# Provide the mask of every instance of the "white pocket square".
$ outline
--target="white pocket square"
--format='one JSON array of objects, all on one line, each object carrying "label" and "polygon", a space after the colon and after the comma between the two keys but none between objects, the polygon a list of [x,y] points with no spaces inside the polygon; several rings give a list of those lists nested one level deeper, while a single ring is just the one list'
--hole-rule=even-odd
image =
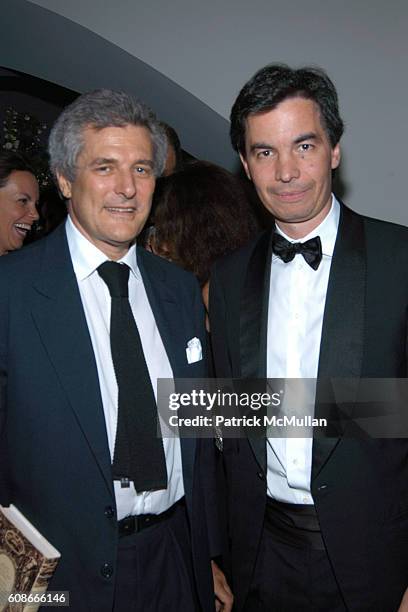
[{"label": "white pocket square", "polygon": [[187,342],[186,352],[188,365],[196,362],[202,360],[202,347],[199,338],[195,337]]}]

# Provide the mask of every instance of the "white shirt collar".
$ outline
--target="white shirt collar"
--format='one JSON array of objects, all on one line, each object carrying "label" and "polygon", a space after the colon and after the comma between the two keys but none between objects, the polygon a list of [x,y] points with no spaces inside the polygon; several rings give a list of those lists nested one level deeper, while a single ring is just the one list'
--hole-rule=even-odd
[{"label": "white shirt collar", "polygon": [[332,201],[330,210],[328,214],[320,224],[311,232],[300,240],[296,240],[288,236],[276,225],[276,231],[292,243],[297,242],[304,242],[316,236],[320,236],[322,247],[322,254],[331,257],[333,254],[338,228],[340,213],[340,206],[334,194],[332,194]]},{"label": "white shirt collar", "polygon": [[[68,214],[65,228],[74,271],[78,281],[82,281],[89,276],[104,262],[108,260],[107,256],[88,240],[78,229],[74,224]],[[132,245],[124,256],[118,262],[127,264],[136,278],[140,278],[140,272],[137,264],[136,249],[136,245]]]}]

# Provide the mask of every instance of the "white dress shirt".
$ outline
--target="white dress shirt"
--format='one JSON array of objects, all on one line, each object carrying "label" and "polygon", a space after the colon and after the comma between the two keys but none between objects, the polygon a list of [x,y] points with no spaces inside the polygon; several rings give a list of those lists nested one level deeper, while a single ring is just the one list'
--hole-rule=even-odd
[{"label": "white dress shirt", "polygon": [[[108,287],[97,272],[97,267],[109,258],[84,237],[68,217],[66,224],[66,230],[69,248],[90,335],[97,367],[111,461],[113,460],[117,424],[118,404],[118,388],[112,360],[110,344],[110,322],[111,300]],[[132,246],[120,262],[128,265],[130,269],[129,280],[129,301],[138,328],[153,389],[157,400],[157,378],[173,378],[173,373],[149,303],[136,258],[136,247]],[[180,441],[178,437],[165,437],[163,442],[168,478],[168,487],[164,490],[137,493],[132,481],[129,488],[121,488],[120,481],[114,481],[114,486],[118,520],[128,515],[152,513],[157,514],[166,510],[184,495]]]},{"label": "white dress shirt", "polygon": [[[329,275],[338,226],[340,211],[340,206],[333,195],[330,211],[321,224],[299,241],[304,242],[316,236],[320,236],[323,255],[321,263],[316,271],[308,265],[301,254],[297,254],[291,262],[285,263],[277,256],[273,254],[270,285],[268,316],[267,357],[267,378],[276,378],[315,379],[304,384],[305,413],[313,415],[320,348],[323,318]],[[304,438],[268,438],[267,449],[267,479],[268,495],[280,501],[291,503],[314,504],[310,489],[313,437]],[[277,231],[291,242],[299,242],[285,235],[277,225]],[[286,403],[286,414],[290,413],[290,402]],[[285,413],[285,399],[281,407]],[[297,395],[301,392],[297,386]]]}]

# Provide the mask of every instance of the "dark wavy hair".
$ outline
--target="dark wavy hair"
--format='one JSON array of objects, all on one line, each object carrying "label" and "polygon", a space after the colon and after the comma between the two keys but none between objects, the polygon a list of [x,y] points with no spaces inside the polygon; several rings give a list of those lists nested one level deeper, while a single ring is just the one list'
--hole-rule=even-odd
[{"label": "dark wavy hair", "polygon": [[199,161],[190,164],[181,171],[172,175],[158,179],[153,202],[154,244],[154,252],[171,260],[195,274],[202,286],[209,278],[211,267],[215,260],[224,254],[241,246],[252,238],[260,230],[240,179],[224,169],[208,162]]},{"label": "dark wavy hair", "polygon": [[5,186],[12,172],[17,171],[24,171],[29,172],[35,176],[35,172],[29,161],[22,155],[13,151],[0,150],[0,188]]},{"label": "dark wavy hair", "polygon": [[183,155],[180,140],[177,133],[174,128],[161,120],[160,124],[165,132],[167,138],[168,146],[172,147],[174,151],[176,164],[175,165],[174,172],[182,171],[183,167]]},{"label": "dark wavy hair", "polygon": [[314,67],[304,67],[297,69],[293,69],[284,64],[270,64],[258,71],[242,88],[232,108],[230,118],[231,122],[230,135],[233,148],[245,157],[245,138],[246,118],[251,115],[272,110],[280,103],[289,98],[300,97],[314,101],[319,107],[323,126],[333,147],[339,142],[344,130],[344,124],[339,113],[338,98],[335,86],[329,77],[322,69]]}]

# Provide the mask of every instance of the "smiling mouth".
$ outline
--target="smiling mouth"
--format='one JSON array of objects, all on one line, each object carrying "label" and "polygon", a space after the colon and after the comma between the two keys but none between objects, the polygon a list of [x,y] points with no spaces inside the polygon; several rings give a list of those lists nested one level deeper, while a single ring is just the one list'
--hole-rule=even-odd
[{"label": "smiling mouth", "polygon": [[284,192],[276,193],[275,194],[279,199],[285,202],[296,202],[302,199],[307,191],[309,190],[307,189],[303,189],[305,190],[295,191],[288,191]]},{"label": "smiling mouth", "polygon": [[22,223],[16,223],[15,222],[14,227],[19,235],[24,238],[26,237],[27,233],[31,230],[31,226],[30,224]]},{"label": "smiling mouth", "polygon": [[115,214],[130,214],[136,212],[137,209],[134,207],[105,207],[108,212]]}]

